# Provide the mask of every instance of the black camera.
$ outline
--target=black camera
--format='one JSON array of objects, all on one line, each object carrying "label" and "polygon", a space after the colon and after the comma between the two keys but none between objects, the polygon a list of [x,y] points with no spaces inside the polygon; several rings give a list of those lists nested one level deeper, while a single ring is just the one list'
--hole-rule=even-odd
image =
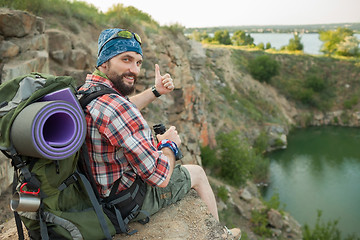
[{"label": "black camera", "polygon": [[[159,124],[153,125],[153,129],[155,133],[155,135],[161,134],[159,135],[161,135],[165,133],[166,131],[166,127],[161,123]],[[177,150],[179,151],[176,157],[176,160],[178,160],[182,158],[183,158],[183,156],[180,150],[180,149]]]}]

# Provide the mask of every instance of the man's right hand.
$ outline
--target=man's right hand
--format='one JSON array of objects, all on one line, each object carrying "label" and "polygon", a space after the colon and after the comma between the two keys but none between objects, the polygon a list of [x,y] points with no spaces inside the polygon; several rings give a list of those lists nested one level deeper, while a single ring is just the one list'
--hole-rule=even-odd
[{"label": "man's right hand", "polygon": [[161,140],[168,139],[174,142],[175,142],[178,147],[181,145],[181,141],[180,136],[179,136],[175,126],[171,126],[165,133],[161,135],[159,133],[157,136],[158,141],[160,142]]}]

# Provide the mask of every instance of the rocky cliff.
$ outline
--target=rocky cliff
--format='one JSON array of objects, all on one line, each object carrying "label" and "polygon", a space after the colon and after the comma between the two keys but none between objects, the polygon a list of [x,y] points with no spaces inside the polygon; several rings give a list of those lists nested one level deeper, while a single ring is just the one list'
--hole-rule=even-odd
[{"label": "rocky cliff", "polygon": [[[163,29],[151,31],[142,26],[136,26],[134,30],[142,36],[143,42],[144,62],[136,91],[141,91],[153,85],[154,77],[154,64],[158,63],[162,73],[169,72],[174,79],[176,88],[170,95],[161,97],[143,112],[150,125],[161,122],[168,126],[175,125],[180,133],[182,140],[183,163],[201,164],[200,145],[216,146],[215,136],[219,132],[225,132],[229,130],[239,130],[247,141],[252,142],[264,131],[270,139],[269,149],[276,147],[286,147],[286,136],[293,125],[301,125],[305,116],[310,116],[314,124],[321,124],[335,122],[331,114],[315,114],[296,108],[294,103],[290,101],[271,86],[254,80],[245,69],[246,59],[251,53],[239,49],[236,55],[232,49],[207,46],[187,39],[182,32]],[[71,75],[81,84],[87,74],[93,71],[96,60],[97,38],[102,29],[90,24],[82,24],[81,30],[75,31],[52,17],[44,19],[25,12],[5,9],[0,9],[0,57],[1,82],[34,71],[49,73],[57,75]],[[140,230],[155,237],[161,236],[154,232],[146,232],[162,224],[162,233],[179,240],[187,235],[197,239],[214,239],[221,238],[221,228],[207,212],[196,195],[191,195],[185,201],[167,209],[155,217],[149,227]],[[250,184],[241,189],[231,189],[231,205],[241,216],[241,227],[251,239],[258,239],[250,227],[251,210],[264,208],[260,200],[257,189]],[[268,214],[273,232],[273,238],[301,239],[300,225],[287,214],[283,215],[272,209]],[[0,193],[6,189],[11,182],[12,169],[8,160],[0,156]],[[359,114],[354,113],[353,125],[359,125]],[[286,56],[277,56],[278,60],[286,63]],[[195,206],[202,211],[194,211]],[[138,238],[132,239],[151,239],[146,237]],[[202,229],[198,233],[195,229]],[[190,217],[194,213],[198,215]]]}]

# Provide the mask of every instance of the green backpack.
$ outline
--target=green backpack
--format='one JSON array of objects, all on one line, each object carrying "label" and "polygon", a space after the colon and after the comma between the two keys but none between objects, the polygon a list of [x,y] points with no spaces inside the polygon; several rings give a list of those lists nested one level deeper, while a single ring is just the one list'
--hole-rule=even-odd
[{"label": "green backpack", "polygon": [[[14,168],[13,197],[10,204],[14,213],[20,239],[24,238],[21,224],[22,220],[31,239],[110,239],[117,233],[130,233],[127,224],[140,210],[146,190],[146,185],[141,181],[137,181],[128,191],[121,194],[111,194],[111,200],[101,199],[97,193],[94,180],[91,175],[85,141],[86,125],[83,110],[90,101],[101,95],[115,92],[107,88],[92,88],[90,92],[82,93],[82,97],[78,102],[77,91],[74,85],[74,79],[67,76],[55,76],[39,73],[31,73],[6,82],[0,85],[0,149],[12,162]],[[133,203],[130,209],[126,209],[126,214],[118,206],[129,201]],[[148,222],[148,217],[143,223]]]}]

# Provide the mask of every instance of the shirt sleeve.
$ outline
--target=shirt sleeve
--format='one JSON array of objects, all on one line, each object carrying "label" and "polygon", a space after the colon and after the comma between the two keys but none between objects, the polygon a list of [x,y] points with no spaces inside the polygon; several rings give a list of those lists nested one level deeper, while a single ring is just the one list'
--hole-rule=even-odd
[{"label": "shirt sleeve", "polygon": [[147,123],[136,106],[121,96],[111,94],[101,96],[97,102],[99,105],[97,108],[101,113],[96,120],[100,134],[101,134],[107,138],[111,145],[123,148],[123,152],[124,156],[135,172],[137,174],[150,185],[155,186],[160,185],[166,178],[169,172],[170,167],[168,158],[162,153],[157,151],[154,145],[154,141],[151,130]]}]

